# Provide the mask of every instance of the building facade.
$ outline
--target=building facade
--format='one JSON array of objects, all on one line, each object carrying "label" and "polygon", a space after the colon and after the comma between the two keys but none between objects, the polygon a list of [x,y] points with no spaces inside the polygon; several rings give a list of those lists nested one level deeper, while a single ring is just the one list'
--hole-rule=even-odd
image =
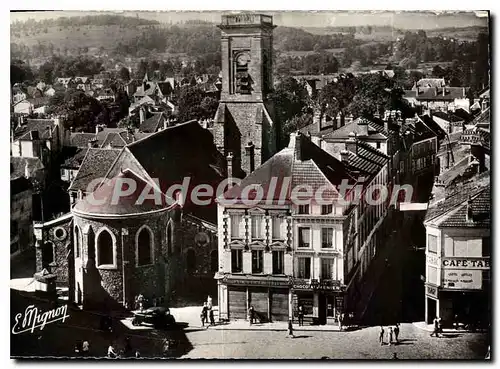
[{"label": "building facade", "polygon": [[491,248],[490,213],[490,189],[489,185],[478,188],[467,188],[448,197],[441,203],[429,209],[425,222],[427,236],[426,259],[425,320],[430,324],[435,317],[441,317],[445,325],[450,325],[455,321],[466,324],[476,324],[480,322],[487,322],[490,315],[490,252]]}]

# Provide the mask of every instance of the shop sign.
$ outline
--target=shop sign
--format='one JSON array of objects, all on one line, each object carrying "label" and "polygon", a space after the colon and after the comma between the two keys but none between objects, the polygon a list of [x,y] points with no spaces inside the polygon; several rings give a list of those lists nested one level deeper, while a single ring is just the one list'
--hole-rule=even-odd
[{"label": "shop sign", "polygon": [[223,279],[223,283],[224,283],[228,285],[238,285],[251,286],[272,287],[290,287],[290,285],[288,281],[265,280],[238,279]]},{"label": "shop sign", "polygon": [[450,289],[481,289],[482,285],[482,274],[481,270],[445,270],[444,272],[443,283],[444,287]]},{"label": "shop sign", "polygon": [[431,255],[427,255],[427,263],[428,265],[437,267],[439,263],[438,257],[436,256]]},{"label": "shop sign", "polygon": [[293,289],[301,290],[334,291],[338,291],[341,289],[341,285],[340,281],[310,281],[312,282],[306,281],[295,281],[293,285]]},{"label": "shop sign", "polygon": [[457,258],[444,258],[442,261],[442,265],[444,269],[458,269],[456,268],[464,269],[462,268],[469,269],[486,270],[490,269],[490,259],[478,258],[469,258],[465,259]]},{"label": "shop sign", "polygon": [[430,297],[432,297],[436,299],[438,298],[438,287],[436,286],[428,285],[427,283],[426,288],[426,295]]}]

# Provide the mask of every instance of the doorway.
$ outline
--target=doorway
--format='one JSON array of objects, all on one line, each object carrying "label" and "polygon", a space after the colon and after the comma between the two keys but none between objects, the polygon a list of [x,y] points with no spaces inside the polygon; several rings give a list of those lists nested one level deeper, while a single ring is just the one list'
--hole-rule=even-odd
[{"label": "doorway", "polygon": [[427,314],[427,322],[425,323],[429,324],[432,323],[432,322],[437,315],[436,314],[436,300],[429,298],[427,298],[427,307],[428,305]]},{"label": "doorway", "polygon": [[318,316],[319,324],[321,325],[325,325],[326,323],[327,309],[327,300],[325,295],[323,294],[319,294],[318,305],[318,311],[319,309]]}]

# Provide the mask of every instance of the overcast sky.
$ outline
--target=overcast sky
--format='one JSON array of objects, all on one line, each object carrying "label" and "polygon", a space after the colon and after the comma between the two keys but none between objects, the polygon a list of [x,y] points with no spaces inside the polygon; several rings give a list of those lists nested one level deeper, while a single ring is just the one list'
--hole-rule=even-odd
[{"label": "overcast sky", "polygon": [[[343,26],[382,25],[392,25],[397,28],[410,29],[431,29],[447,27],[487,26],[487,17],[474,12],[462,12],[446,13],[442,11],[438,13],[428,12],[396,12],[380,11],[362,12],[358,11],[318,12],[291,11],[279,12],[272,12],[266,11],[262,13],[273,15],[275,24],[285,26],[308,27]],[[116,13],[128,16],[138,16],[142,18],[174,23],[192,19],[220,22],[221,12],[167,12],[125,11]],[[52,18],[99,14],[112,12],[68,11],[49,11],[39,12],[11,12],[11,22],[18,20],[25,20],[31,18],[39,20]]]}]

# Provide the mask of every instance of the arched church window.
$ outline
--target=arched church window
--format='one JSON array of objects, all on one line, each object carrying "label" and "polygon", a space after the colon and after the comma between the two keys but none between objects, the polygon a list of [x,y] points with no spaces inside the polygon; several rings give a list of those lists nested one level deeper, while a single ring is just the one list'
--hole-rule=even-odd
[{"label": "arched church window", "polygon": [[54,247],[53,243],[49,242],[45,242],[43,246],[42,253],[42,260],[43,268],[48,268],[50,264],[54,262]]},{"label": "arched church window", "polygon": [[108,230],[105,229],[99,233],[97,241],[97,266],[108,265],[114,265],[114,245],[113,238],[111,234]]},{"label": "arched church window", "polygon": [[170,222],[167,227],[167,236],[166,234],[167,242],[167,251],[168,255],[171,255],[173,252],[173,239],[172,226]]},{"label": "arched church window", "polygon": [[78,226],[76,226],[74,230],[74,236],[75,252],[75,256],[76,258],[80,258],[81,256],[81,235],[80,230]]},{"label": "arched church window", "polygon": [[144,227],[139,230],[136,240],[137,246],[137,265],[139,266],[152,264],[153,237],[151,230],[146,227]]}]

